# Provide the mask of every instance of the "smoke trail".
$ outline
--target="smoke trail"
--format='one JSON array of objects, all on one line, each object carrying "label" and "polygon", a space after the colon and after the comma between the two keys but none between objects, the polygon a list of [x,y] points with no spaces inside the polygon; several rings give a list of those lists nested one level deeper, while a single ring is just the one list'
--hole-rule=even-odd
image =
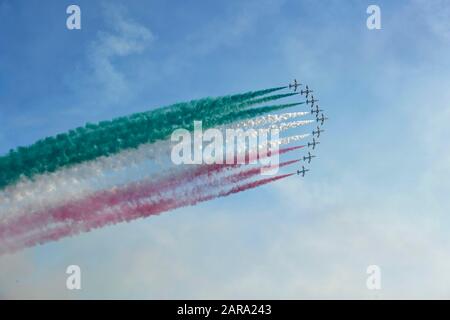
[{"label": "smoke trail", "polygon": [[[63,237],[77,234],[81,232],[87,232],[106,225],[115,224],[124,221],[130,221],[137,218],[141,218],[186,206],[191,206],[201,202],[223,197],[261,186],[265,184],[286,178],[294,174],[287,174],[279,176],[272,177],[234,186],[225,190],[219,191],[212,194],[207,194],[211,189],[211,183],[208,186],[202,185],[193,190],[192,196],[182,197],[162,198],[155,202],[135,201],[133,202],[129,201],[125,204],[114,209],[105,214],[92,216],[81,223],[59,226],[53,229],[47,230],[42,234],[35,234],[28,237],[21,241],[4,242],[0,250],[0,254],[8,252],[13,252],[22,248],[57,240]],[[254,168],[243,172],[237,173],[236,178],[230,179],[230,183],[234,180],[239,181],[238,175],[246,179],[258,173]],[[284,163],[283,165],[287,165],[296,162],[295,160]],[[216,182],[216,187],[224,187]],[[252,170],[253,174],[249,173]]]},{"label": "smoke trail", "polygon": [[309,112],[290,112],[292,113],[275,114],[257,117],[258,118],[251,119],[244,121],[239,122],[233,125],[232,128],[256,128],[256,127],[268,124],[273,124],[275,123],[310,114]]},{"label": "smoke trail", "polygon": [[[81,163],[80,167],[69,168],[68,170],[64,170],[62,174],[58,171],[50,174],[50,176],[46,175],[42,178],[39,176],[33,180],[43,181],[50,180],[50,183],[45,183],[36,189],[36,184],[32,183],[26,178],[21,179],[16,189],[14,185],[12,190],[22,190],[15,193],[14,197],[22,198],[30,196],[30,192],[50,190],[54,190],[55,186],[48,187],[55,177],[61,177],[60,181],[64,184],[68,184],[66,177],[70,177],[77,185],[76,192],[82,192],[79,183],[81,180],[102,174],[105,169],[115,169],[124,165],[127,165],[151,158],[151,155],[159,154],[163,153],[157,142],[153,146],[150,143],[142,145],[143,149],[138,147],[138,153],[133,148],[132,151],[126,150],[120,153],[108,157],[104,156],[97,158],[100,162],[87,162]],[[290,104],[271,106],[248,110],[225,116],[206,121],[205,127],[209,127],[224,123],[228,123],[260,115],[265,113],[279,110],[299,105],[299,102]],[[10,202],[6,198],[11,199],[11,191],[6,189],[6,193],[0,193],[0,208],[2,202],[8,206]],[[163,146],[167,149],[167,144]],[[133,157],[128,156],[133,153]],[[26,188],[27,185],[33,187]],[[192,128],[193,124],[188,126]],[[88,189],[90,187],[85,185]]]},{"label": "smoke trail", "polygon": [[277,129],[281,132],[286,130],[289,129],[298,127],[306,125],[314,122],[314,120],[304,120],[302,121],[297,121],[285,123],[278,124],[274,124],[269,127],[269,129]]},{"label": "smoke trail", "polygon": [[281,94],[273,95],[261,98],[250,100],[238,104],[234,106],[230,106],[229,111],[238,111],[243,109],[244,108],[251,106],[268,102],[281,99],[300,94],[298,93],[288,93],[286,94]]},{"label": "smoke trail", "polygon": [[[256,167],[256,168],[249,169],[241,172],[235,175],[233,175],[229,177],[224,178],[225,181],[229,183],[237,183],[244,180],[248,179],[260,173],[261,172],[261,168],[260,167]],[[279,164],[280,169],[281,168],[298,162],[301,160],[292,160],[284,162],[283,162]]]},{"label": "smoke trail", "polygon": [[[216,98],[207,98],[173,105],[156,110],[93,124],[42,140],[28,147],[21,147],[0,158],[0,213],[6,207],[6,215],[0,219],[0,246],[9,250],[46,242],[111,224],[162,212],[239,192],[290,176],[286,175],[245,183],[244,180],[250,179],[260,172],[261,168],[240,169],[242,164],[198,166],[191,170],[172,168],[169,162],[169,170],[146,177],[150,172],[132,176],[132,164],[142,165],[150,161],[162,161],[171,147],[166,138],[177,128],[193,130],[193,120],[203,120],[203,127],[250,127],[253,123],[247,120],[256,117],[253,127],[270,124],[270,128],[282,131],[312,122],[311,120],[278,123],[307,113],[292,112],[287,114],[262,117],[263,114],[299,105],[305,102],[276,105],[247,109],[251,106],[288,97],[295,94],[279,94],[257,98],[285,87],[280,87],[236,95]],[[302,139],[308,135],[282,138],[277,144],[285,144]],[[287,166],[299,160],[282,162],[279,166]],[[298,148],[292,147],[280,150],[281,154]],[[142,181],[128,183],[139,177]],[[108,179],[99,180],[100,175]],[[120,187],[120,181],[127,183]]]},{"label": "smoke trail", "polygon": [[[131,164],[136,164],[145,160],[154,159],[155,155],[165,156],[170,152],[170,144],[166,141],[160,141],[153,144],[147,144],[143,145],[137,149],[127,150],[115,155],[108,157],[100,157],[94,162],[86,162],[74,167],[69,167],[47,175],[41,175],[32,180],[24,179],[17,184],[10,187],[0,192],[0,208],[4,208],[3,212],[15,210],[7,210],[8,207],[12,209],[12,204],[19,202],[27,203],[33,203],[35,207],[40,203],[57,202],[60,197],[73,197],[77,198],[85,194],[95,190],[98,183],[92,184],[92,178],[99,176],[104,176],[110,171],[116,171]],[[288,104],[279,106],[263,107],[262,110],[256,109],[246,111],[242,114],[237,114],[235,117],[239,118],[252,116],[259,113],[292,106],[297,104]],[[49,192],[62,195],[49,198],[47,194]],[[233,121],[234,117],[229,117],[218,121]],[[72,189],[67,187],[73,185]]]},{"label": "smoke trail", "polygon": [[[139,178],[149,178],[156,181],[167,173],[163,171],[152,172],[147,162],[156,156],[161,158],[170,156],[170,141],[159,141],[153,144],[145,144],[136,149],[126,150],[118,154],[108,157],[101,157],[94,161],[85,162],[76,166],[68,167],[50,174],[40,175],[31,180],[25,179],[17,184],[0,191],[0,221],[21,212],[31,213],[35,211],[44,210],[70,199],[76,200],[100,189],[107,189],[125,183],[129,180],[129,174],[121,173],[125,168],[128,173],[130,165],[142,163],[145,167],[136,167],[135,171],[139,173]],[[170,170],[174,173],[181,173],[185,167],[171,167]],[[169,158],[164,158],[166,163],[171,163]]]},{"label": "smoke trail", "polygon": [[103,121],[98,124],[88,124],[84,127],[80,127],[65,133],[43,139],[28,147],[20,147],[9,152],[6,156],[0,157],[0,189],[17,181],[22,175],[30,178],[38,174],[46,172],[53,172],[61,167],[78,163],[113,154],[125,149],[135,148],[144,143],[150,143],[167,137],[175,128],[188,126],[197,117],[210,117],[220,112],[220,107],[224,108],[228,104],[241,103],[249,99],[285,88],[279,87],[236,95],[216,98],[208,98],[174,105],[148,112],[135,114],[127,117],[118,118],[111,121]]},{"label": "smoke trail", "polygon": [[[149,134],[149,127],[146,131],[144,127],[140,128],[138,125],[133,125],[133,132],[127,129],[125,130],[126,134],[120,134],[120,132],[110,133],[109,141],[105,141],[102,145],[103,151],[98,152],[98,146],[96,145],[87,146],[87,150],[82,151],[85,146],[81,145],[80,149],[77,155],[78,157],[81,152],[86,155],[85,159],[80,160],[81,162],[100,157],[102,152],[104,151],[104,156],[111,154],[108,152],[115,153],[123,148],[126,149],[139,146],[139,144],[149,141],[152,142],[167,137],[171,132],[174,126],[163,129],[153,135]],[[293,106],[297,104],[290,104],[288,105],[272,106],[249,110],[248,111],[235,114],[229,114],[223,117],[213,117],[205,122],[205,127],[214,126],[223,123],[233,122],[235,118],[240,119],[244,119],[252,116]],[[64,166],[64,164],[58,164],[60,158],[57,157],[45,165],[54,168],[48,171],[52,172],[61,165]],[[188,121],[185,116],[185,123],[184,127],[192,131],[193,124],[189,123],[188,125],[186,122]],[[129,144],[126,147],[125,144]]]},{"label": "smoke trail", "polygon": [[[286,86],[281,86],[283,87],[277,87],[266,89],[255,91],[248,92],[243,94],[237,94],[229,96],[227,96],[222,99],[223,103],[223,104],[227,104],[238,103],[242,101],[251,99],[271,93],[277,91],[287,88]],[[220,108],[221,106],[217,104],[214,104],[213,107],[218,107]]]},{"label": "smoke trail", "polygon": [[[15,236],[35,228],[43,227],[48,224],[69,220],[74,221],[79,221],[84,219],[88,216],[124,201],[129,201],[134,198],[150,197],[173,190],[182,185],[199,179],[203,179],[203,185],[205,178],[220,177],[220,173],[229,170],[241,167],[243,165],[236,162],[232,164],[201,165],[192,170],[188,170],[181,173],[175,173],[155,181],[146,179],[140,182],[131,183],[121,188],[117,188],[113,190],[105,190],[94,194],[82,200],[73,200],[58,207],[36,213],[31,215],[26,213],[5,221],[0,226],[0,239],[9,236]],[[281,149],[269,155],[270,156],[277,154],[281,155],[304,147],[302,145],[293,147]],[[247,175],[254,175],[259,173],[260,168],[259,167],[245,171]],[[257,158],[261,159],[267,155],[250,154],[249,161],[250,162]],[[280,167],[292,164],[297,160],[281,163]],[[242,180],[245,175],[237,175],[238,180]]]},{"label": "smoke trail", "polygon": [[263,179],[231,187],[231,189],[210,194],[204,193],[210,190],[201,186],[195,190],[187,197],[176,198],[155,203],[138,202],[125,204],[119,208],[118,212],[110,214],[109,216],[97,216],[96,220],[89,222],[92,224],[82,231],[90,231],[91,226],[99,227],[101,225],[116,223],[123,221],[130,221],[137,218],[143,218],[163,212],[186,206],[192,206],[202,202],[237,193],[283,179],[293,175],[293,173]]},{"label": "smoke trail", "polygon": [[307,137],[311,135],[309,134],[304,134],[300,135],[297,135],[284,138],[280,139],[279,144],[282,145],[288,144],[294,142],[305,139]]},{"label": "smoke trail", "polygon": [[[289,108],[303,104],[302,102],[299,103],[293,103],[263,107],[252,109],[240,111],[229,115],[221,116],[211,119],[205,119],[207,120],[202,122],[205,123],[207,127],[214,127],[222,124],[228,124],[234,122],[243,120],[259,116],[266,113],[273,112]],[[215,125],[211,125],[211,122],[215,123]]]}]

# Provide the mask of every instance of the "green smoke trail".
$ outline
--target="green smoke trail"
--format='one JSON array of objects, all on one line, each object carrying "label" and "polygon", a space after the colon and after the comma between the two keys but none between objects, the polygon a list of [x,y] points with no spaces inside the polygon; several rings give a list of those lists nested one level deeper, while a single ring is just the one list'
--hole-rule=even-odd
[{"label": "green smoke trail", "polygon": [[[287,88],[286,86],[278,87],[260,90],[256,91],[252,91],[241,94],[230,95],[217,98],[205,98],[198,100],[193,100],[187,103],[180,103],[170,106],[160,108],[149,112],[156,114],[179,112],[183,112],[184,113],[189,111],[194,112],[199,115],[206,111],[209,112],[208,108],[209,109],[216,109],[215,112],[220,112],[227,113],[227,110],[223,110],[226,106],[235,105],[254,98]],[[148,112],[131,115],[131,116],[123,118],[137,118],[144,114],[150,113]]]},{"label": "green smoke trail", "polygon": [[230,104],[232,105],[227,105],[221,108],[223,114],[242,110],[244,108],[264,103],[296,95],[300,94],[298,93],[288,93],[286,94],[282,94],[272,95],[261,98],[248,100],[240,103]]},{"label": "green smoke trail", "polygon": [[[20,147],[9,152],[6,156],[0,157],[0,189],[17,181],[22,175],[31,178],[38,174],[55,171],[64,166],[68,166],[94,159],[101,156],[108,156],[130,148],[135,148],[144,143],[151,143],[168,137],[174,129],[181,128],[192,129],[194,120],[210,119],[210,127],[223,123],[220,121],[232,121],[233,115],[229,114],[228,106],[233,106],[230,110],[234,110],[258,103],[282,98],[288,95],[277,95],[261,99],[257,99],[245,104],[246,100],[251,99],[285,88],[285,87],[274,88],[215,98],[206,98],[183,103],[179,103],[148,112],[139,113],[126,117],[122,117],[109,121],[103,121],[97,124],[88,124],[84,127],[80,127],[65,133],[43,139],[28,147]],[[250,117],[255,111],[251,111],[244,117]],[[240,114],[240,120],[245,114]]]},{"label": "green smoke trail", "polygon": [[[238,94],[229,96],[220,101],[222,105],[228,104],[229,105],[241,102],[252,99],[256,97],[266,95],[273,92],[288,88],[285,86],[281,87],[278,87],[267,89],[252,92],[248,92],[243,94]],[[220,104],[218,105],[212,105],[212,107],[216,107],[221,108]]]},{"label": "green smoke trail", "polygon": [[281,94],[273,95],[256,99],[246,101],[239,104],[238,103],[239,109],[250,106],[254,105],[268,102],[284,98],[300,94],[298,93],[289,93],[285,94]]}]

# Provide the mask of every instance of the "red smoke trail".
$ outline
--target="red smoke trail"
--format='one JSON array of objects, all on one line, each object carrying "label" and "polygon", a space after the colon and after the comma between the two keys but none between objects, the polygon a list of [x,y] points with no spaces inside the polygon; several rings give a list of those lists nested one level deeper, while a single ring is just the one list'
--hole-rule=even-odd
[{"label": "red smoke trail", "polygon": [[[117,223],[123,221],[130,221],[138,218],[142,218],[158,214],[162,212],[176,209],[182,207],[189,206],[193,206],[199,203],[241,192],[251,189],[273,182],[286,178],[295,174],[296,173],[291,173],[272,177],[266,178],[236,186],[227,191],[221,191],[215,194],[202,194],[206,190],[201,191],[202,188],[194,193],[193,197],[168,200],[164,200],[155,204],[137,204],[133,207],[129,205],[126,205],[121,208],[118,213],[112,214],[108,217],[105,216],[101,218],[102,222],[108,224]],[[94,225],[98,226],[95,220]]]},{"label": "red smoke trail", "polygon": [[[34,229],[46,226],[52,223],[66,221],[83,221],[95,213],[123,202],[135,198],[140,198],[152,196],[160,196],[164,192],[175,189],[184,183],[186,183],[205,175],[211,176],[215,176],[219,173],[242,166],[242,164],[233,163],[235,164],[224,164],[202,165],[194,169],[180,173],[171,175],[155,182],[148,182],[132,183],[121,189],[101,191],[84,199],[71,201],[58,207],[31,214],[23,214],[6,221],[3,225],[0,225],[0,239],[12,236],[17,236],[29,232]],[[277,154],[281,155],[304,147],[303,145],[280,149],[269,156]],[[258,154],[252,154],[247,157],[250,163],[258,157]],[[246,172],[250,176],[260,171],[260,168],[255,168],[250,172]],[[230,182],[236,182],[245,178],[239,176]],[[264,158],[264,155],[258,159]],[[235,162],[237,161],[237,157],[235,157]]]},{"label": "red smoke trail", "polygon": [[[234,175],[232,175],[223,179],[224,180],[229,183],[236,183],[243,180],[250,178],[261,172],[261,167],[256,167],[258,168],[254,168],[243,171]],[[281,168],[298,162],[301,160],[290,160],[292,161],[287,161],[279,164],[280,169]]]},{"label": "red smoke trail", "polygon": [[262,179],[244,184],[244,185],[234,187],[229,191],[220,194],[219,197],[224,197],[232,194],[237,193],[251,189],[273,182],[286,178],[295,174],[296,173],[289,173],[291,174],[286,174],[273,177],[269,178]]},{"label": "red smoke trail", "polygon": [[106,225],[116,224],[120,222],[128,222],[135,219],[148,217],[179,208],[189,206],[193,206],[199,203],[241,192],[251,189],[273,182],[286,178],[296,173],[291,173],[259,180],[236,186],[227,191],[223,191],[216,194],[204,195],[200,193],[195,197],[180,199],[172,199],[162,200],[156,203],[151,203],[137,204],[133,206],[127,205],[122,206],[117,212],[109,214],[99,215],[96,216],[83,226],[79,226],[75,228],[69,226],[54,231],[47,234],[42,237],[38,237],[30,239],[25,242],[24,247],[33,246],[37,244],[42,244],[49,241],[56,241],[63,237],[69,236],[81,232],[88,232],[94,229],[102,227]]},{"label": "red smoke trail", "polygon": [[[44,230],[43,233],[32,235],[21,241],[13,241],[13,243],[3,245],[3,250],[0,250],[0,254],[7,252],[13,252],[23,248],[58,240],[64,237],[73,235],[111,224],[115,224],[124,221],[130,221],[136,219],[158,214],[167,211],[186,206],[192,206],[198,203],[244,191],[250,189],[291,176],[292,174],[284,175],[263,179],[233,187],[227,191],[221,191],[215,194],[206,194],[213,186],[218,187],[223,187],[223,183],[217,182],[212,186],[207,184],[196,187],[190,192],[193,196],[162,199],[154,203],[139,203],[136,197],[133,202],[119,206],[119,210],[115,210],[111,213],[106,213],[99,215],[94,215],[81,222],[70,223],[48,230]],[[226,184],[231,185],[236,181],[240,181],[256,175],[260,172],[260,168],[253,168],[231,175],[236,178],[226,180]],[[299,160],[292,160],[280,164],[280,167],[289,165]]]}]

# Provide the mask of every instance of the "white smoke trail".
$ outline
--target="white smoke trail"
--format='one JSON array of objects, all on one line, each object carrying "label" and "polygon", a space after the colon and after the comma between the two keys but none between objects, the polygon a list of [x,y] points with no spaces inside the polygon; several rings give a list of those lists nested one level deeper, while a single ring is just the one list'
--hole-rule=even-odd
[{"label": "white smoke trail", "polygon": [[302,140],[311,135],[312,134],[301,134],[303,135],[298,135],[286,137],[279,140],[279,144],[282,145],[288,144],[294,142]]},{"label": "white smoke trail", "polygon": [[295,121],[286,123],[282,123],[278,125],[276,124],[271,125],[270,128],[271,129],[277,129],[281,132],[289,129],[298,127],[306,125],[314,122],[314,120],[304,120],[300,121]]},{"label": "white smoke trail", "polygon": [[[129,171],[139,171],[140,177],[151,175],[158,176],[158,171],[161,171],[161,165],[157,166],[159,161],[150,161],[162,155],[167,155],[166,149],[170,149],[170,141],[159,141],[153,144],[145,144],[136,149],[129,149],[109,157],[102,157],[73,166],[64,168],[55,172],[39,175],[32,180],[23,178],[15,185],[9,186],[0,192],[0,221],[9,214],[13,214],[19,211],[31,210],[31,207],[39,209],[58,204],[61,199],[68,198],[77,199],[97,190],[111,187],[129,179]],[[148,166],[142,166],[145,162]]]},{"label": "white smoke trail", "polygon": [[231,128],[255,128],[264,125],[268,124],[272,124],[283,121],[307,115],[310,113],[308,112],[292,112],[290,113],[285,113],[277,115],[278,114],[272,115],[268,115],[257,117],[256,118],[239,122],[231,126]]}]

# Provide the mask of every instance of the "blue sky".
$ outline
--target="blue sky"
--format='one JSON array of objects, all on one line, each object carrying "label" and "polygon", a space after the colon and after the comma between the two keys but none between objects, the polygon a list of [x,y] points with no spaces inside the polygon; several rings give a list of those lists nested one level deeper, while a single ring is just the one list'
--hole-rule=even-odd
[{"label": "blue sky", "polygon": [[[0,6],[0,153],[83,124],[132,113],[179,101],[283,85],[295,77],[314,88],[330,119],[310,175],[301,181],[295,178],[238,195],[175,211],[161,216],[107,228],[0,258],[0,297],[85,298],[448,298],[449,239],[448,196],[450,176],[448,144],[450,47],[450,7],[446,1],[228,1],[224,2],[182,1],[77,1],[82,13],[82,30],[70,31],[65,28],[67,1],[3,1]],[[65,267],[77,263],[83,269],[83,290],[76,292],[65,290]],[[378,264],[382,271],[382,290],[374,292],[365,288],[366,266]],[[382,29],[371,31],[366,28],[366,8],[371,3],[381,7]]]}]

